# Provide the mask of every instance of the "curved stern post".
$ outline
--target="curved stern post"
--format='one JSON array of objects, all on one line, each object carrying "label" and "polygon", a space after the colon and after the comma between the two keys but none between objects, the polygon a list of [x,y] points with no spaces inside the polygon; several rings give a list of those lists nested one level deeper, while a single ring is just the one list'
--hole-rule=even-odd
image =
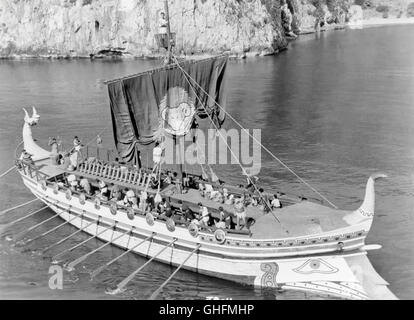
[{"label": "curved stern post", "polygon": [[359,223],[366,222],[369,224],[368,229],[371,227],[372,222],[375,212],[375,181],[378,179],[387,177],[388,176],[382,173],[378,173],[370,176],[367,182],[366,187],[364,200],[361,206],[356,210],[343,217],[344,220],[350,225],[354,225]]}]

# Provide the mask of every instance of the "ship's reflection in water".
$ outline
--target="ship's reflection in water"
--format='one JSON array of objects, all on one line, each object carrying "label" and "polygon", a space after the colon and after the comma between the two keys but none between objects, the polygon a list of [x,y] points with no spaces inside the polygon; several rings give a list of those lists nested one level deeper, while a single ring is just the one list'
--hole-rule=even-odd
[{"label": "ship's reflection in water", "polygon": [[[390,288],[399,298],[414,298],[414,242],[411,235],[414,225],[414,98],[414,26],[396,26],[334,32],[308,37],[291,44],[290,49],[274,57],[258,58],[229,64],[227,110],[248,129],[262,128],[262,142],[299,174],[340,207],[346,209],[355,208],[362,199],[366,178],[375,171],[385,171],[390,178],[378,184],[377,215],[367,242],[383,244],[382,250],[370,252],[369,256],[376,270],[391,284]],[[110,115],[107,95],[103,80],[148,69],[157,65],[158,61],[25,61],[0,61],[0,173],[11,167],[15,146],[20,142],[23,114],[21,107],[35,104],[41,116],[40,124],[34,131],[35,137],[47,143],[48,136],[59,135],[68,146],[75,134],[87,141],[104,128],[109,127],[102,137],[107,146],[112,147]],[[134,280],[120,296],[105,295],[106,288],[116,284],[146,259],[130,254],[104,272],[94,281],[90,283],[88,272],[109,261],[122,252],[117,247],[100,251],[79,266],[74,274],[65,273],[64,290],[50,290],[48,286],[50,261],[39,256],[35,250],[51,244],[73,231],[72,227],[63,228],[34,243],[29,247],[33,252],[14,246],[6,239],[11,235],[50,216],[50,212],[46,211],[3,232],[0,244],[0,298],[118,298],[145,299],[162,283],[171,271],[170,267],[155,262]],[[231,283],[183,271],[173,279],[161,297],[191,299],[221,298],[274,299],[275,294],[244,287]],[[302,186],[267,155],[262,153],[261,185],[315,196]],[[0,204],[5,208],[31,199],[31,195],[16,175],[10,175],[1,180]],[[225,178],[231,177],[232,182],[243,182],[236,164],[215,170]],[[318,299],[316,295],[293,292],[276,293],[277,299]],[[97,244],[92,242],[76,251],[75,258],[95,248]],[[44,232],[61,222],[52,221],[35,232]],[[64,246],[71,247],[86,236],[80,234]],[[12,220],[12,216],[1,216],[0,223]],[[231,121],[226,122],[225,128],[235,127]]]}]

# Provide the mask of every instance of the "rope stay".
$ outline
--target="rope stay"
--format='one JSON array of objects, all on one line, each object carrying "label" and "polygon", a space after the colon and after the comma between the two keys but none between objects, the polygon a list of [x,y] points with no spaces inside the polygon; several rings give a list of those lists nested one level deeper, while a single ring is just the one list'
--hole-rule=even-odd
[{"label": "rope stay", "polygon": [[16,166],[14,165],[11,167],[3,173],[0,175],[0,179],[1,178],[5,176],[9,173],[14,169],[15,169]]},{"label": "rope stay", "polygon": [[[211,99],[212,99],[217,106],[232,120],[243,130],[256,142],[271,156],[278,162],[286,169],[290,172],[300,181],[317,194],[333,207],[338,210],[338,207],[334,204],[317,190],[297,174],[279,158],[275,155],[266,147],[259,141],[246,129],[229,113],[207,92],[198,84],[196,80],[189,75],[180,65],[178,61],[174,55],[175,62],[180,69],[186,77],[187,81],[188,81],[187,77],[195,83],[199,89]],[[193,89],[195,94],[197,95],[195,90]],[[205,110],[204,106],[203,107]]]},{"label": "rope stay", "polygon": [[[214,126],[216,130],[216,131],[220,136],[224,142],[227,148],[242,170],[243,174],[247,175],[248,176],[246,171],[244,167],[241,164],[238,158],[228,144],[226,140],[223,136],[221,132],[213,121],[210,115],[207,111],[198,95],[197,94],[191,83],[188,80],[186,75],[185,77],[190,86],[200,103],[202,107],[208,116],[211,122]],[[264,199],[262,195],[259,191],[255,183],[252,180],[252,185],[254,186],[255,190],[256,191],[263,202],[265,206],[267,206],[272,214],[272,216],[276,219],[278,223],[282,226],[281,222],[272,210],[268,202]],[[182,69],[180,65],[177,62],[177,64],[181,70]]]},{"label": "rope stay", "polygon": [[88,146],[89,145],[104,132],[107,130],[107,127],[106,127],[100,131],[97,135],[88,142],[87,143],[85,146]]}]

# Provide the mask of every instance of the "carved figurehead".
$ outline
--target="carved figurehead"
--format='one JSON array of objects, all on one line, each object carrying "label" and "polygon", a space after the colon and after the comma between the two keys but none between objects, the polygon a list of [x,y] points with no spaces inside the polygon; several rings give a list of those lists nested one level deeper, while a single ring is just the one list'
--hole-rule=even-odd
[{"label": "carved figurehead", "polygon": [[387,175],[381,173],[377,173],[370,176],[367,182],[364,200],[360,208],[344,216],[343,219],[345,221],[350,225],[361,223],[365,221],[371,225],[375,212],[375,181],[378,179],[387,177]]},{"label": "carved figurehead", "polygon": [[32,115],[30,118],[29,114],[25,108],[23,108],[25,115],[24,120],[24,124],[22,134],[23,138],[24,148],[29,154],[31,154],[34,161],[46,159],[50,157],[51,152],[44,149],[37,145],[33,138],[32,133],[31,127],[37,125],[40,119],[40,115],[37,112],[34,106],[32,108]]}]

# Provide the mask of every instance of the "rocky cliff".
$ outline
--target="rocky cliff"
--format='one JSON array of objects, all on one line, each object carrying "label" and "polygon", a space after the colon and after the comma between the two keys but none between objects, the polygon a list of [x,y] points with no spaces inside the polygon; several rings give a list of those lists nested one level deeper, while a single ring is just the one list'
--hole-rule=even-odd
[{"label": "rocky cliff", "polygon": [[[110,50],[134,56],[150,56],[158,51],[154,37],[159,28],[160,13],[164,10],[164,2],[159,0],[0,0],[0,56],[23,55],[54,55],[85,56]],[[280,6],[274,1],[262,0],[247,0],[243,1],[231,0],[168,0],[171,23],[171,30],[177,33],[176,50],[187,54],[231,51],[238,53],[253,51],[260,53],[271,53],[285,46],[286,42],[280,22]]]},{"label": "rocky cliff", "polygon": [[[164,10],[164,0],[0,0],[0,57],[28,56],[65,57],[88,57],[96,54],[129,56],[133,57],[152,56],[162,53],[158,48],[154,38],[160,27],[160,15]],[[340,24],[345,22],[348,8],[354,2],[349,0],[168,0],[172,32],[176,32],[176,50],[183,54],[195,54],[229,52],[239,56],[275,53],[286,46],[286,24],[282,23],[282,7],[285,2],[288,8],[293,32],[315,29],[315,24]]]}]

